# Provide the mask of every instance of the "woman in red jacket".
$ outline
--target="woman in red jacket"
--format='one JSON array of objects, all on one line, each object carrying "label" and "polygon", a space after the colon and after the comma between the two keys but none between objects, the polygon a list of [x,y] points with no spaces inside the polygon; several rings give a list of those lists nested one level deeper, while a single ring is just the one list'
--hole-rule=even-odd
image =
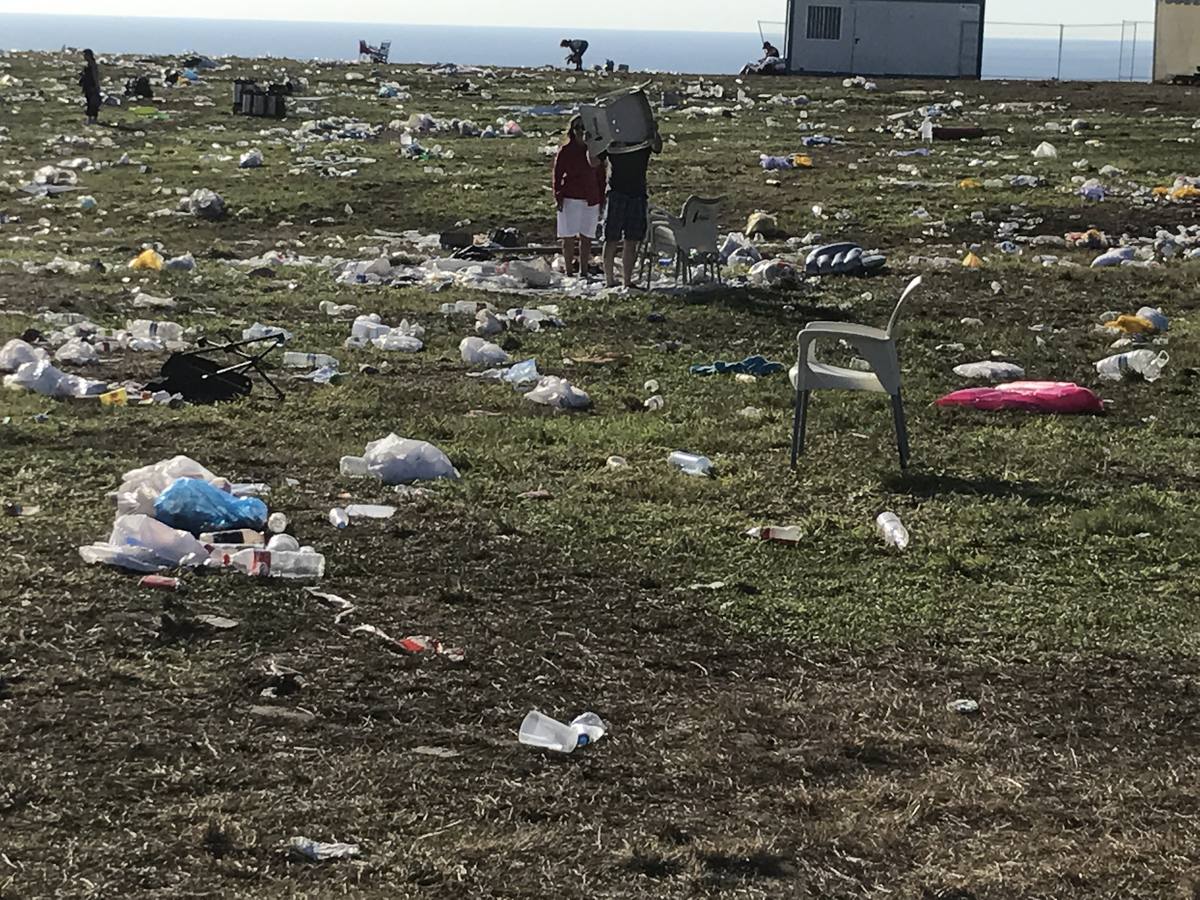
[{"label": "woman in red jacket", "polygon": [[555,157],[553,176],[553,188],[557,209],[557,234],[561,241],[567,276],[575,274],[577,257],[579,275],[586,278],[591,255],[591,244],[596,235],[605,192],[605,164],[594,166],[589,162],[584,136],[585,130],[581,117],[575,115],[570,122],[567,134]]}]

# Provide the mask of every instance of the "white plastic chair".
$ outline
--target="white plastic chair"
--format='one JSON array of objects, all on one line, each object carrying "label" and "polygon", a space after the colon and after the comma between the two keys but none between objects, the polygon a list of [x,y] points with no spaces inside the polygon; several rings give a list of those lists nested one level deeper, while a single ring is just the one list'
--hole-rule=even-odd
[{"label": "white plastic chair", "polygon": [[708,270],[710,275],[719,281],[718,218],[721,201],[693,195],[686,200],[681,210],[680,224],[675,226],[674,235],[678,253],[678,264],[682,271],[685,283],[690,283],[691,277],[690,267],[693,253],[702,267]]},{"label": "white plastic chair", "polygon": [[[907,285],[891,315],[886,331],[863,325],[834,322],[814,322],[807,324],[797,337],[798,346],[797,363],[790,373],[796,393],[791,455],[791,467],[795,468],[799,454],[803,452],[809,400],[812,391],[830,389],[853,390],[888,393],[891,397],[901,468],[906,468],[909,460],[909,446],[901,392],[901,378],[896,341],[899,331],[900,314],[909,296],[923,281],[917,276]],[[816,358],[816,342],[820,338],[840,339],[851,345],[870,366],[870,371],[859,371],[822,363]]]},{"label": "white plastic chair", "polygon": [[649,268],[648,280],[653,277],[653,267],[660,256],[669,256],[675,259],[675,279],[682,277],[685,284],[690,284],[693,253],[696,262],[709,271],[710,276],[719,281],[719,261],[717,216],[721,201],[717,199],[707,199],[693,195],[685,201],[679,217],[657,207],[649,207],[647,234],[642,250],[642,270]]}]

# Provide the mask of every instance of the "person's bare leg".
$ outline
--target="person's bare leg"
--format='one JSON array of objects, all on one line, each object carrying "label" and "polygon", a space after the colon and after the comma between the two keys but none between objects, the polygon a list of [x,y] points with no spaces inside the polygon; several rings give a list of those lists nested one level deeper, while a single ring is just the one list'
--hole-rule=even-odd
[{"label": "person's bare leg", "polygon": [[564,268],[565,274],[569,276],[572,274],[575,264],[575,257],[576,237],[564,237],[562,240],[562,250],[564,258]]},{"label": "person's bare leg", "polygon": [[[581,236],[578,238],[579,248],[579,275],[583,278],[587,278],[591,255],[591,240],[587,237]],[[568,275],[571,270],[568,268]]]},{"label": "person's bare leg", "polygon": [[625,287],[633,287],[637,253],[639,242],[625,239],[622,243],[622,280]]},{"label": "person's bare leg", "polygon": [[604,247],[604,269],[606,285],[610,287],[618,286],[615,274],[615,260],[618,249],[618,242],[614,240],[606,240]]}]

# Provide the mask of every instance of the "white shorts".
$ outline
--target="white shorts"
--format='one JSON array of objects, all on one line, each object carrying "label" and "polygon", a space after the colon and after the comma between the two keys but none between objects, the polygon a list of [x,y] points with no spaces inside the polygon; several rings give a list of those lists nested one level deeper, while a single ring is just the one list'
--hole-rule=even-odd
[{"label": "white shorts", "polygon": [[557,234],[559,238],[583,237],[590,240],[595,239],[599,222],[600,204],[588,205],[587,201],[581,199],[567,198],[563,202],[563,208],[557,214]]}]

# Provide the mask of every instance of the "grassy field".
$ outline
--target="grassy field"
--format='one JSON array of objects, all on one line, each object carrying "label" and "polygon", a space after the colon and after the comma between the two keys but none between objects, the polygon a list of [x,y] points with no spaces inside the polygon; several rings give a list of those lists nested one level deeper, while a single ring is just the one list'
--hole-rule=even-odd
[{"label": "grassy field", "polygon": [[[1094,227],[1139,238],[1197,222],[1196,206],[1155,200],[1142,190],[1196,173],[1195,91],[1143,85],[887,82],[875,93],[829,80],[748,80],[755,103],[724,119],[661,113],[668,146],[650,171],[653,200],[676,209],[690,193],[723,196],[729,231],[762,208],[790,235],[855,239],[889,253],[889,271],[871,279],[832,276],[789,287],[533,300],[452,289],[337,285],[326,267],[277,266],[256,276],[230,262],[276,249],[319,258],[411,257],[412,249],[373,232],[515,225],[539,243],[554,237],[547,155],[565,120],[517,115],[527,136],[504,141],[430,135],[453,159],[404,160],[394,128],[371,140],[295,146],[303,119],[345,114],[380,126],[417,112],[493,123],[515,105],[581,100],[645,80],[503,70],[489,76],[248,60],[156,99],[159,118],[106,107],[100,128],[84,128],[72,58],[31,53],[0,58],[16,86],[0,86],[0,212],[19,219],[0,225],[0,342],[45,324],[41,312],[78,312],[109,328],[147,314],[130,306],[132,287],[179,301],[164,317],[215,335],[260,321],[293,330],[295,347],[386,368],[326,388],[288,381],[288,395],[212,407],[108,407],[5,391],[0,396],[0,499],[41,511],[0,520],[0,896],[542,896],[567,889],[599,897],[1200,897],[1197,372],[1200,263],[1169,259],[1160,268],[1088,270],[1093,251],[1033,246],[1026,239]],[[272,502],[329,561],[323,587],[356,604],[342,621],[298,587],[227,574],[189,575],[179,596],[142,590],[133,575],[81,563],[76,547],[107,536],[122,472],[181,453],[234,480],[270,482]],[[788,470],[792,395],[782,374],[747,383],[688,375],[688,365],[758,353],[788,362],[805,321],[836,318],[881,325],[912,275],[924,275],[900,344],[914,465],[899,472],[886,401],[860,394],[816,394],[801,466]],[[591,412],[555,415],[466,375],[457,348],[472,323],[437,311],[457,299],[558,303],[566,328],[517,335],[515,352],[589,392]],[[338,458],[391,431],[438,444],[464,476],[401,505],[394,519],[334,531],[325,516],[346,492],[358,501],[398,502],[390,490],[339,477]],[[950,369],[997,352],[1036,379],[1076,380],[1112,401],[1105,416],[1059,417],[941,410],[932,401],[963,384]],[[1166,375],[1156,382],[1099,383],[1093,365],[1112,339],[1091,333],[1101,314],[1150,304],[1171,316]],[[889,114],[956,100],[949,122],[986,125],[999,140],[935,144],[930,158],[898,158]],[[232,77],[281,71],[308,78],[306,108],[280,123],[228,114]],[[343,350],[351,321],[318,311],[324,299],[424,325],[426,350],[415,355]],[[562,758],[517,745],[518,722],[533,707],[565,720],[591,708],[611,724],[598,745]],[[32,201],[14,190],[40,165],[80,156],[111,164],[126,152],[134,163],[79,175],[97,210],[81,212],[77,194]],[[467,658],[399,657],[352,627],[441,636]],[[361,843],[361,859],[310,866],[287,858],[290,836]],[[148,241],[197,258],[195,274],[131,272],[125,265]],[[198,187],[219,191],[232,214],[220,223],[158,214]],[[757,154],[797,152],[804,134],[830,134],[842,143],[812,149],[814,169],[763,173]],[[152,377],[162,357],[116,352],[88,375],[116,380]],[[907,553],[889,552],[874,534],[873,518],[894,509],[913,533]],[[240,624],[224,633],[164,629],[163,615],[224,614]],[[687,479],[664,461],[678,447],[710,455],[719,477]],[[764,524],[799,524],[806,536],[797,546],[750,542],[744,530]],[[1116,165],[1106,202],[1086,205],[1071,179]],[[1034,189],[961,190],[956,182],[1029,173],[1045,179]],[[300,691],[264,700],[271,661],[300,671]],[[26,273],[57,256],[105,267],[82,275]],[[909,257],[961,257],[976,244],[984,269],[939,268]],[[1003,221],[1016,221],[1021,255],[997,251]],[[310,156],[358,174],[326,178],[300,164]],[[647,379],[659,381],[666,407],[643,411]],[[112,85],[140,68],[133,59],[105,65]],[[377,99],[379,82],[396,80],[412,98]],[[238,154],[261,147],[264,167],[239,171]],[[677,90],[693,79],[654,76],[650,91]],[[945,710],[958,697],[980,702],[976,717]],[[766,102],[777,92],[811,99],[799,108]],[[1078,117],[1092,127],[1077,134],[1046,130]],[[1042,139],[1058,146],[1056,161],[1031,158]],[[1043,265],[1039,253],[1081,264]]]}]

